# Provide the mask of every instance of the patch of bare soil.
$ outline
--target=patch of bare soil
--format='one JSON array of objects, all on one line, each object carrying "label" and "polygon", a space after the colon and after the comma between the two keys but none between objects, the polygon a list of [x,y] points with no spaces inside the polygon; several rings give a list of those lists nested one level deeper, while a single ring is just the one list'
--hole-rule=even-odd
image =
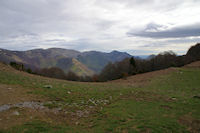
[{"label": "patch of bare soil", "polygon": [[62,112],[44,111],[35,109],[25,108],[12,108],[8,110],[0,113],[0,129],[6,129],[10,128],[14,126],[20,125],[33,120],[39,120],[44,121],[48,123],[53,123],[62,124],[60,123],[70,124],[70,122],[72,122],[70,117],[72,117],[69,115]]},{"label": "patch of bare soil", "polygon": [[200,133],[200,120],[196,120],[190,116],[188,115],[186,115],[182,117],[178,120],[179,123],[187,127],[187,130],[192,133]]},{"label": "patch of bare soil", "polygon": [[0,84],[0,105],[6,104],[10,104],[23,102],[28,101],[35,101],[33,100],[40,101],[44,101],[44,98],[38,97],[40,96],[33,95],[28,93],[28,90],[23,88],[20,86],[8,85]]}]

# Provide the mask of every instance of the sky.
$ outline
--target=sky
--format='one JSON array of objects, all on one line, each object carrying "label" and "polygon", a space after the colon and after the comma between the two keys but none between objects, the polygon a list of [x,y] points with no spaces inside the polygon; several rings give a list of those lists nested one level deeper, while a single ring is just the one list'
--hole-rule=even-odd
[{"label": "sky", "polygon": [[200,41],[200,0],[118,0],[0,0],[0,48],[12,50],[27,50],[39,48],[50,48],[54,47],[78,50],[81,51],[88,51],[92,50],[108,52],[115,50],[127,52],[133,55],[142,55],[157,54],[161,52],[171,50],[178,54],[185,54],[190,47]]}]

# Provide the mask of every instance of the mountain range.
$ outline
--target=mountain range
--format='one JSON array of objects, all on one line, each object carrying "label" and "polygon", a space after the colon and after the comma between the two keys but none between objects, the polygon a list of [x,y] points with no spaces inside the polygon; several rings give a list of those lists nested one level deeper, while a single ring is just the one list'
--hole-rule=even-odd
[{"label": "mountain range", "polygon": [[3,62],[7,63],[14,62],[22,63],[27,67],[33,69],[39,69],[46,68],[57,67],[61,69],[65,72],[71,71],[76,73],[77,75],[82,76],[89,76],[98,73],[110,62],[114,62],[123,60],[125,58],[131,57],[131,55],[125,52],[113,51],[109,53],[102,52],[96,51],[81,52],[74,50],[65,49],[57,48],[51,48],[49,49],[37,49],[25,51],[13,51],[2,49],[0,49],[0,61]]}]

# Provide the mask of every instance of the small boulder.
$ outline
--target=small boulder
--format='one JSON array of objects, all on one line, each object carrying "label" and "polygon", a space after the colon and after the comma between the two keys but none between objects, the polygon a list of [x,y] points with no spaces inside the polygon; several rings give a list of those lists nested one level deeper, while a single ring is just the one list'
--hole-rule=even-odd
[{"label": "small boulder", "polygon": [[75,122],[76,125],[79,125],[79,122]]},{"label": "small boulder", "polygon": [[49,89],[53,88],[52,85],[44,85],[44,88],[48,88]]},{"label": "small boulder", "polygon": [[174,101],[178,99],[175,97],[171,97],[171,101],[172,99]]},{"label": "small boulder", "polygon": [[17,111],[13,112],[13,115],[19,116],[21,114]]}]

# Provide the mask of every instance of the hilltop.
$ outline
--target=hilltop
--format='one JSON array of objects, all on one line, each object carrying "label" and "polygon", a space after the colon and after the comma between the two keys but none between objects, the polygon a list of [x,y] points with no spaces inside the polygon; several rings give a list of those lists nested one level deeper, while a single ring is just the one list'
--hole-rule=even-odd
[{"label": "hilltop", "polygon": [[16,70],[9,66],[0,63],[0,132],[10,132],[14,133],[29,132],[92,132],[174,132],[198,132],[200,129],[200,112],[199,114],[200,106],[200,82],[200,62],[196,62],[181,68],[171,68],[128,77],[127,79],[123,79],[102,83],[89,83],[75,82],[48,78],[30,74]]}]

